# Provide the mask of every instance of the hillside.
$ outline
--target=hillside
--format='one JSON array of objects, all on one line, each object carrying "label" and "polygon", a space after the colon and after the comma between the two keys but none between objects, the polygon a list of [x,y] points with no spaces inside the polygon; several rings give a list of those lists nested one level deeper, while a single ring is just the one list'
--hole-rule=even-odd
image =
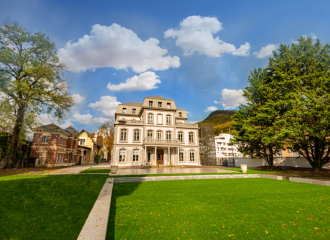
[{"label": "hillside", "polygon": [[210,113],[208,117],[199,123],[213,123],[214,125],[214,129],[215,135],[219,135],[222,131],[225,133],[229,133],[229,127],[232,126],[233,122],[231,121],[231,117],[235,114],[236,110],[217,110]]}]

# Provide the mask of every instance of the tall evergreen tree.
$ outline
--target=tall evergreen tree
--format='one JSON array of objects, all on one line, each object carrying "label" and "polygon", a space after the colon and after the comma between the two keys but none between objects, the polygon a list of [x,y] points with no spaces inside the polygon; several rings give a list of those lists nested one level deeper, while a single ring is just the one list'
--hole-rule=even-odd
[{"label": "tall evergreen tree", "polygon": [[274,125],[279,129],[278,136],[286,139],[287,146],[307,159],[311,166],[316,169],[320,169],[325,164],[330,162],[329,150],[330,144],[330,45],[326,44],[322,45],[319,39],[314,44],[310,37],[307,38],[301,37],[296,44],[289,46],[281,44],[278,52],[274,52],[274,56],[270,59],[268,77],[266,82],[272,89],[276,89],[275,95],[278,96],[278,103],[285,109]]}]

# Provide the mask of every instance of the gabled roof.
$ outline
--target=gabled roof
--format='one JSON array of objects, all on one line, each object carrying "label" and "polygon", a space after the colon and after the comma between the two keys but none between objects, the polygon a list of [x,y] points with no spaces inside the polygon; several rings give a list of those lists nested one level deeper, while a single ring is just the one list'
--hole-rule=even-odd
[{"label": "gabled roof", "polygon": [[[97,143],[96,143],[92,136],[84,129],[82,129],[79,134],[82,134],[83,132],[87,132],[85,133],[89,136],[87,137],[90,137],[94,144],[100,147],[102,147]],[[94,132],[93,134],[95,134]]]},{"label": "gabled roof", "polygon": [[119,105],[134,106],[139,107],[143,104],[142,103],[134,102],[130,102],[126,103],[119,104]]},{"label": "gabled roof", "polygon": [[162,97],[156,95],[154,96],[145,97],[148,98],[156,99],[163,100],[169,100],[173,101],[174,100]]},{"label": "gabled roof", "polygon": [[68,127],[65,129],[65,130],[71,133],[75,133],[78,134],[79,133],[76,128],[75,129],[72,125]]},{"label": "gabled roof", "polygon": [[40,126],[34,129],[47,130],[64,130],[58,126],[54,124],[50,124],[46,125]]}]

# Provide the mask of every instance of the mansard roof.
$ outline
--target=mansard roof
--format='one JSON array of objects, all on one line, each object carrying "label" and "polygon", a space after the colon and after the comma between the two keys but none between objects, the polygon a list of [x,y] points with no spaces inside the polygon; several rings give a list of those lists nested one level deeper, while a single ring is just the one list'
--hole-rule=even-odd
[{"label": "mansard roof", "polygon": [[134,102],[129,102],[127,103],[119,104],[119,105],[134,106],[139,107],[143,104],[142,103]]},{"label": "mansard roof", "polygon": [[149,98],[161,100],[168,100],[172,101],[174,100],[162,97],[156,95],[154,96],[150,96],[145,98]]}]

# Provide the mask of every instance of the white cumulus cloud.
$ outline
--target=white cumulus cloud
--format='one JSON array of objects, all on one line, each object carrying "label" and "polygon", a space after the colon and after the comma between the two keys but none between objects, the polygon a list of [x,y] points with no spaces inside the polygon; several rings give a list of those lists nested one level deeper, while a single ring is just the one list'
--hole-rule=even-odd
[{"label": "white cumulus cloud", "polygon": [[73,94],[72,97],[75,103],[78,104],[82,102],[86,97],[83,97],[79,94]]},{"label": "white cumulus cloud", "polygon": [[213,111],[218,110],[218,108],[214,106],[209,106],[211,107],[207,107],[204,111],[205,112],[209,112]]},{"label": "white cumulus cloud", "polygon": [[109,90],[118,91],[125,90],[129,92],[131,91],[140,90],[148,90],[157,88],[159,87],[155,85],[158,83],[162,83],[161,82],[158,78],[158,77],[154,72],[148,71],[149,72],[142,73],[138,76],[133,76],[132,78],[128,78],[125,83],[121,83],[117,85],[115,85],[110,83],[106,86]]},{"label": "white cumulus cloud", "polygon": [[114,117],[118,104],[120,104],[120,102],[118,102],[116,97],[110,96],[102,96],[100,100],[94,103],[90,103],[89,106],[90,107],[97,111],[102,111],[102,117],[108,118],[114,120]]},{"label": "white cumulus cloud", "polygon": [[245,56],[249,55],[250,44],[247,42],[238,49],[232,44],[224,42],[219,37],[215,37],[212,35],[223,29],[222,25],[217,18],[213,17],[189,16],[180,23],[180,27],[177,29],[169,29],[166,31],[164,33],[165,38],[177,38],[176,45],[183,49],[185,55],[192,55],[195,51],[201,54],[205,54],[211,57],[220,57],[222,53],[230,53],[236,55]]},{"label": "white cumulus cloud", "polygon": [[114,23],[110,26],[102,26],[98,24],[93,26],[90,35],[85,35],[76,42],[68,41],[65,47],[58,50],[58,54],[60,61],[64,63],[70,71],[77,72],[104,67],[112,67],[116,69],[126,69],[130,67],[136,72],[144,72],[149,69],[158,70],[165,70],[171,67],[180,67],[180,58],[176,56],[172,57],[166,54],[169,52],[165,49],[158,46],[159,42],[156,38],[150,38],[144,42],[131,30]]},{"label": "white cumulus cloud", "polygon": [[257,58],[264,58],[273,54],[273,51],[275,51],[277,47],[277,45],[273,44],[269,44],[266,46],[261,48],[260,52],[258,53],[259,52],[255,52],[252,54],[256,55]]},{"label": "white cumulus cloud", "polygon": [[70,119],[73,121],[85,124],[91,123],[89,122],[92,120],[93,116],[90,114],[80,114],[78,110],[77,112],[76,112],[72,115]]},{"label": "white cumulus cloud", "polygon": [[231,89],[225,89],[227,88],[223,89],[221,93],[222,97],[223,98],[219,101],[215,101],[213,102],[217,104],[221,103],[225,110],[226,109],[235,108],[239,106],[241,104],[246,104],[247,102],[243,96],[242,97],[243,91],[242,89],[237,90]]}]

